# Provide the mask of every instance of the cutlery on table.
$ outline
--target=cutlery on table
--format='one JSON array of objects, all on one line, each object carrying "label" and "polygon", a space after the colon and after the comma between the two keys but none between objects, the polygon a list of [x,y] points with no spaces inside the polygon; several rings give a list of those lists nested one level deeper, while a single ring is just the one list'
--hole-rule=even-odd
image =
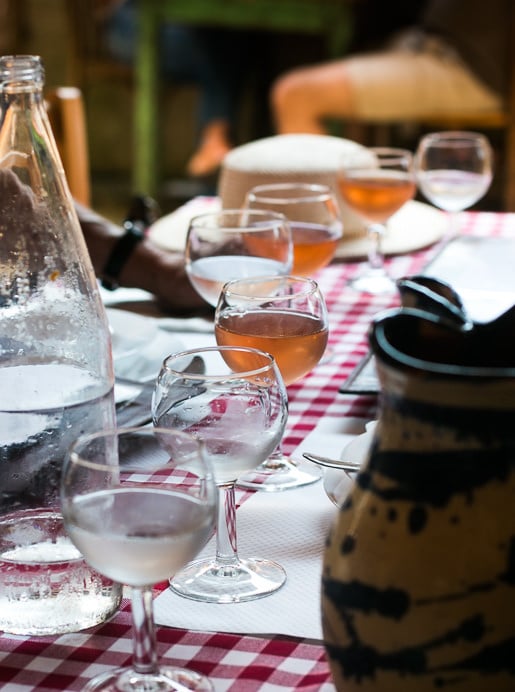
[{"label": "cutlery on table", "polygon": [[302,456],[309,461],[321,466],[329,468],[338,469],[345,471],[360,471],[361,463],[342,460],[333,459],[326,457],[307,452],[303,452]]}]

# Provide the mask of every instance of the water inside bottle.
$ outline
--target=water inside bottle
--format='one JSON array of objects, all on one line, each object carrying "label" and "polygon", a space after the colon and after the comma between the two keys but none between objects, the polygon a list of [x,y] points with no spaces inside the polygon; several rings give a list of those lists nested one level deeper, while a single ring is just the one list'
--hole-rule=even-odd
[{"label": "water inside bottle", "polygon": [[102,622],[117,609],[121,598],[121,587],[92,570],[66,536],[60,512],[59,492],[63,460],[70,446],[80,433],[111,425],[112,391],[101,393],[98,380],[82,368],[66,363],[43,364],[39,363],[0,368],[0,629],[8,632],[39,635],[76,631]]}]

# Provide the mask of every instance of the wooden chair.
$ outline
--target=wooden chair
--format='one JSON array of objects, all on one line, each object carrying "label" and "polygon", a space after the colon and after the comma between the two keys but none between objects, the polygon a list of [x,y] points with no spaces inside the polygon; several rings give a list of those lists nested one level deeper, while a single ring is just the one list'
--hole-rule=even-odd
[{"label": "wooden chair", "polygon": [[26,0],[0,0],[0,53],[3,55],[25,52],[30,32],[28,19],[27,4]]},{"label": "wooden chair", "polygon": [[121,64],[112,58],[106,50],[103,42],[102,25],[95,17],[93,0],[65,0],[65,13],[67,29],[68,51],[68,59],[67,76],[68,82],[80,88],[85,95],[88,88],[97,81],[123,80],[129,84],[133,82],[133,70],[131,66]]},{"label": "wooden chair", "polygon": [[49,117],[72,195],[77,201],[86,206],[90,206],[91,196],[89,157],[85,110],[81,90],[75,87],[66,87],[62,86],[49,91],[45,95]]}]

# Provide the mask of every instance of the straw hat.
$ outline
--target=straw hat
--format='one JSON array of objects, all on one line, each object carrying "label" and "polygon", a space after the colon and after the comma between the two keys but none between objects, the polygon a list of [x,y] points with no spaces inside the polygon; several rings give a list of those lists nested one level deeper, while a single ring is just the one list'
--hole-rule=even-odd
[{"label": "straw hat", "polygon": [[223,208],[240,208],[243,204],[247,191],[256,185],[271,183],[297,182],[323,184],[330,186],[334,191],[341,211],[345,236],[363,234],[365,230],[363,221],[349,209],[339,194],[337,182],[337,172],[343,154],[356,149],[365,149],[361,145],[346,139],[331,136],[304,134],[288,134],[274,136],[256,140],[233,149],[225,157],[222,163],[218,186],[218,192]]},{"label": "straw hat", "polygon": [[[223,160],[218,183],[218,197],[196,197],[179,209],[161,218],[150,227],[149,234],[153,241],[163,248],[176,251],[183,251],[189,222],[194,215],[224,209],[242,208],[247,190],[258,184],[295,182],[326,184],[334,190],[341,212],[344,227],[342,239],[334,257],[345,260],[360,259],[367,255],[370,244],[363,221],[348,208],[338,192],[337,173],[342,154],[366,148],[347,139],[323,135],[293,134],[274,136],[254,141],[231,150]],[[415,251],[440,240],[447,227],[446,218],[441,211],[417,201],[411,201],[389,219],[387,232],[382,241],[384,253],[388,255]]]}]

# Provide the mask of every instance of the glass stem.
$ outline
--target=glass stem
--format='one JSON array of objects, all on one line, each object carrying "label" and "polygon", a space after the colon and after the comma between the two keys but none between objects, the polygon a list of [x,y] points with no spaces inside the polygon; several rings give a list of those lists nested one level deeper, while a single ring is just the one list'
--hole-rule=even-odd
[{"label": "glass stem", "polygon": [[158,673],[155,628],[153,615],[152,594],[152,589],[149,587],[138,588],[132,587],[131,592],[131,596],[133,631],[133,661],[132,666],[137,673],[144,674]]},{"label": "glass stem", "polygon": [[368,255],[368,260],[370,267],[374,270],[384,270],[384,258],[382,250],[382,238],[385,232],[385,226],[376,222],[368,227],[368,233],[372,241]]},{"label": "glass stem", "polygon": [[[281,469],[288,468],[289,465],[296,466],[297,464],[290,458],[286,459],[284,454],[282,450],[282,438],[273,451],[266,460],[262,462],[261,466],[270,471],[271,470],[275,471]],[[288,402],[286,402],[286,403],[288,407]]]},{"label": "glass stem", "polygon": [[449,238],[453,238],[459,235],[460,223],[459,212],[451,211],[453,212],[449,212]]},{"label": "glass stem", "polygon": [[264,466],[268,469],[278,470],[282,468],[287,467],[288,463],[294,466],[297,464],[291,459],[286,460],[283,452],[281,442],[277,446],[267,459],[263,462],[263,466]]},{"label": "glass stem", "polygon": [[218,517],[216,539],[216,562],[222,567],[226,566],[230,568],[238,562],[237,547],[236,515],[235,496],[235,484],[231,483],[219,487]]},{"label": "glass stem", "polygon": [[272,468],[277,469],[284,467],[283,455],[280,442],[264,463],[268,468]]}]

